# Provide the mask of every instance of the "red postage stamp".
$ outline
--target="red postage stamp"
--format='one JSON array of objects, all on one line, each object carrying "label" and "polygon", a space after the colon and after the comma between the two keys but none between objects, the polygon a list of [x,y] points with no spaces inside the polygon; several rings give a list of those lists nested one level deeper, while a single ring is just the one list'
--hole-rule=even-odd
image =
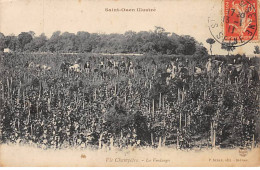
[{"label": "red postage stamp", "polygon": [[239,43],[244,43],[242,42],[250,41],[259,40],[258,30],[257,26],[258,22],[258,7],[257,0],[224,0],[224,18],[223,16],[224,22],[224,41]]}]

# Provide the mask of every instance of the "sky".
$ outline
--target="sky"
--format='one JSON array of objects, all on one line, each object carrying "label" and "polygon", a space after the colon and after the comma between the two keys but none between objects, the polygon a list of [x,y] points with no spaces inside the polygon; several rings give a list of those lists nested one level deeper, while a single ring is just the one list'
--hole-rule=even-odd
[{"label": "sky", "polygon": [[[34,31],[38,35],[44,33],[49,37],[57,30],[75,33],[79,31],[86,31],[92,33],[123,33],[130,30],[137,31],[147,31],[154,30],[155,26],[161,26],[168,32],[173,32],[179,35],[191,35],[198,41],[204,44],[205,47],[209,49],[209,44],[205,43],[207,38],[212,38],[208,26],[208,17],[215,18],[220,21],[222,13],[222,7],[221,0],[138,0],[78,0],[0,0],[0,31],[6,35],[14,34],[17,35],[21,32]],[[106,12],[105,8],[110,9],[131,9],[144,8],[156,9],[155,12]],[[235,50],[234,54],[238,53],[253,54],[254,46],[260,44],[259,43],[249,43]],[[213,46],[213,54],[227,54],[227,52],[220,49],[220,44],[216,43]]]}]

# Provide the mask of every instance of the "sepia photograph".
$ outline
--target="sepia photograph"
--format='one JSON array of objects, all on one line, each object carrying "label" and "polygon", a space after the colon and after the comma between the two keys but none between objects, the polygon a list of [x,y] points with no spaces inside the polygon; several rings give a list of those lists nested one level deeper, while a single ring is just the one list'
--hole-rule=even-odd
[{"label": "sepia photograph", "polygon": [[259,0],[116,0],[0,0],[0,166],[5,167],[211,167],[260,167],[260,109],[260,65]]}]

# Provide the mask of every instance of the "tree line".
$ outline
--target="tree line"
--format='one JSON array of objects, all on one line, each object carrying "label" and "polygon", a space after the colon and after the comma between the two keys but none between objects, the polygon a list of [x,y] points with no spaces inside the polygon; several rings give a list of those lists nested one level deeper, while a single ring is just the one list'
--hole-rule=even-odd
[{"label": "tree line", "polygon": [[104,53],[141,53],[164,54],[178,54],[191,55],[195,54],[202,55],[207,55],[207,50],[202,44],[198,42],[192,37],[188,35],[178,35],[174,33],[166,32],[164,28],[160,27],[155,27],[154,31],[139,31],[141,32],[128,31],[123,34],[114,33],[110,34],[106,34],[90,33],[82,31],[77,32],[76,34],[67,32],[63,33],[59,31],[54,32],[49,39],[44,33],[36,37],[34,31],[25,32],[21,32],[18,36],[12,35],[5,36],[3,33],[0,33],[0,50],[3,51],[5,47],[13,51],[24,52],[24,51],[31,52],[68,52],[83,53],[87,52]]}]

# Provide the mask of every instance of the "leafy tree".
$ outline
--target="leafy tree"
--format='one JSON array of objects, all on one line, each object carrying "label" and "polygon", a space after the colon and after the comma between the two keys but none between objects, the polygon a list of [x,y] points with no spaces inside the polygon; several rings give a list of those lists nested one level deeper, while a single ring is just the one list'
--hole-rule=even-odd
[{"label": "leafy tree", "polygon": [[26,32],[23,32],[19,34],[18,37],[19,47],[20,47],[23,52],[24,50],[24,48],[26,44],[30,43],[33,39],[32,35],[31,34]]},{"label": "leafy tree", "polygon": [[59,43],[60,37],[61,32],[59,31],[55,31],[57,32],[54,32],[50,38],[47,43],[47,49],[52,52],[57,51],[58,51],[58,47],[57,49]]},{"label": "leafy tree", "polygon": [[212,44],[216,43],[215,42],[215,40],[211,38],[209,38],[205,41],[209,44],[210,44],[210,52],[212,56]]},{"label": "leafy tree", "polygon": [[36,37],[29,43],[25,45],[25,50],[33,51],[35,52],[39,51],[43,51],[45,45],[47,41],[47,38],[44,33],[42,34],[38,37]]},{"label": "leafy tree", "polygon": [[26,50],[35,52],[39,51],[64,52],[86,52],[109,53],[142,53],[165,54],[176,54],[193,55],[196,51],[196,55],[202,55],[206,54],[206,50],[202,46],[198,48],[198,42],[192,37],[187,35],[181,36],[174,33],[171,34],[161,27],[155,27],[155,31],[141,31],[137,33],[132,31],[128,31],[124,34],[119,34],[115,33],[111,34],[104,34],[90,33],[81,31],[76,34],[67,32],[62,33],[59,31],[54,32],[49,39],[43,34],[39,36],[35,36],[35,33],[32,31],[27,32],[23,32],[16,37],[15,35],[6,36],[4,41],[5,46],[15,51],[19,49],[22,51]]},{"label": "leafy tree", "polygon": [[160,36],[163,34],[164,34],[165,30],[164,28],[157,26],[155,26],[155,32],[154,30],[155,34],[156,34]]},{"label": "leafy tree", "polygon": [[75,38],[75,42],[76,48],[78,51],[79,52],[91,52],[92,50],[92,45],[91,47],[89,36],[90,38],[90,33],[81,31],[79,33],[78,31]]},{"label": "leafy tree", "polygon": [[185,48],[183,44],[179,44],[176,50],[176,54],[183,54],[185,50]]},{"label": "leafy tree", "polygon": [[10,36],[6,36],[5,39],[5,47],[10,49],[14,51],[16,50],[18,45],[18,41],[17,37],[13,35],[8,35]]},{"label": "leafy tree", "polygon": [[35,33],[36,32],[32,31],[27,32],[34,38],[35,38]]},{"label": "leafy tree", "polygon": [[3,51],[5,47],[5,38],[4,34],[0,32],[0,51]]},{"label": "leafy tree", "polygon": [[75,40],[76,39],[75,34],[67,32],[63,32],[65,33],[61,34],[59,43],[60,45],[60,51],[67,52],[72,52],[76,51]]},{"label": "leafy tree", "polygon": [[258,45],[253,47],[255,48],[254,53],[255,54],[260,54],[260,50]]},{"label": "leafy tree", "polygon": [[221,49],[223,49],[227,51],[228,51],[228,56],[230,53],[230,51],[234,51],[235,48],[232,43],[224,43],[224,41],[221,45]]},{"label": "leafy tree", "polygon": [[141,48],[143,52],[147,53],[151,52],[154,53],[155,51],[155,44],[152,42],[147,42],[149,43],[145,43],[142,47],[143,48]]},{"label": "leafy tree", "polygon": [[125,31],[124,38],[125,36],[123,43],[122,41],[122,46],[123,46],[125,51],[131,53],[131,52],[133,53],[138,52],[137,44],[136,44],[135,40],[136,36],[136,32],[131,31],[127,31],[126,33]]},{"label": "leafy tree", "polygon": [[196,49],[196,42],[194,38],[188,35],[184,35],[186,36],[181,36],[179,37],[179,41],[180,45],[184,45],[181,47],[182,51],[183,49],[182,54],[187,55],[193,55],[195,53]]},{"label": "leafy tree", "polygon": [[201,45],[203,44],[196,44],[196,48],[195,57],[199,57],[200,58],[208,55],[208,53],[207,49],[203,46]]}]

